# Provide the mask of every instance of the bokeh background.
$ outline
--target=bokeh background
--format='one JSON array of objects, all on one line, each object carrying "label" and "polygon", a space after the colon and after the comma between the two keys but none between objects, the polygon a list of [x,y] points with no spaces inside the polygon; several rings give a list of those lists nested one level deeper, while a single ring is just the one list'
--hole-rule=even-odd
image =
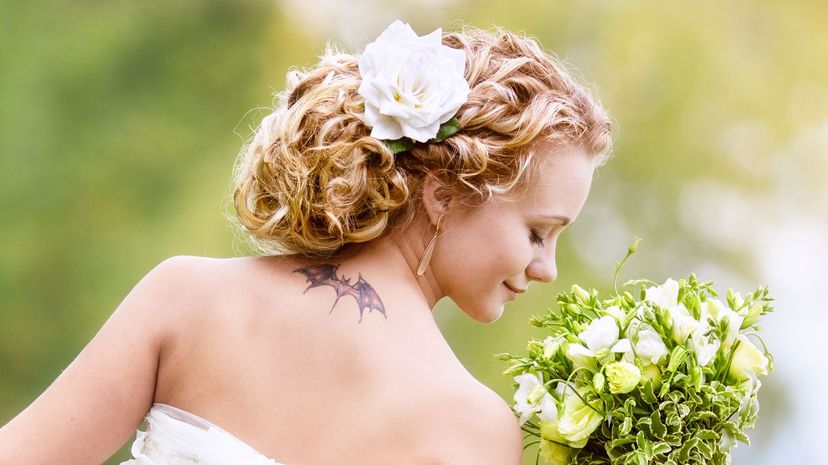
[{"label": "bokeh background", "polygon": [[[644,239],[622,277],[686,277],[690,272],[745,293],[762,284],[769,285],[778,302],[764,323],[765,337],[776,358],[776,371],[764,379],[759,423],[749,434],[753,445],[736,447],[733,464],[828,464],[822,441],[826,422],[825,292],[828,275],[828,68],[828,8],[823,1],[714,2],[566,1],[361,0],[345,2],[336,0],[115,2],[0,1],[0,424],[5,423],[37,397],[76,356],[138,280],[158,262],[172,255],[234,256],[250,254],[223,219],[233,162],[240,145],[267,112],[273,91],[282,89],[288,68],[312,66],[327,39],[356,52],[397,17],[409,22],[420,35],[461,21],[480,28],[497,24],[534,36],[591,82],[615,120],[616,156],[598,172],[591,196],[578,220],[560,239],[558,282],[538,285],[509,305],[503,318],[490,326],[474,323],[445,298],[434,312],[448,340],[471,373],[510,401],[511,383],[492,353],[523,351],[526,339],[538,336],[527,320],[554,303],[555,294],[575,282],[609,291],[614,265],[636,234]],[[126,460],[132,438],[107,464]],[[533,446],[525,463],[535,463]]]}]

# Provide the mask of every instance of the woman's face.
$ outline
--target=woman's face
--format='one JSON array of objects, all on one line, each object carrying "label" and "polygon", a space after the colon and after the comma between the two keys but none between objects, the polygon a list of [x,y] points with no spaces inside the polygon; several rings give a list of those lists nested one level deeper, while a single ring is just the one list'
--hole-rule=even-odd
[{"label": "woman's face", "polygon": [[505,303],[516,296],[507,286],[520,291],[526,289],[530,281],[552,282],[557,276],[555,257],[557,239],[566,226],[577,217],[588,195],[595,166],[593,159],[580,149],[568,148],[554,153],[542,152],[537,181],[512,199],[503,199],[475,208],[449,212],[444,219],[443,230],[438,238],[431,266],[442,289],[465,313],[478,322],[490,323],[501,317]]}]

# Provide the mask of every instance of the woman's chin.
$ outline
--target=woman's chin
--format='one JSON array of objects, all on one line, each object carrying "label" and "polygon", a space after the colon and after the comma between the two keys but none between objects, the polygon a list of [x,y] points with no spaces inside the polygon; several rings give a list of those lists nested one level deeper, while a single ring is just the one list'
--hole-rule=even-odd
[{"label": "woman's chin", "polygon": [[472,319],[479,323],[485,324],[489,324],[494,322],[498,320],[503,314],[504,308],[504,304],[500,304],[497,308],[492,308],[479,312],[469,315]]}]

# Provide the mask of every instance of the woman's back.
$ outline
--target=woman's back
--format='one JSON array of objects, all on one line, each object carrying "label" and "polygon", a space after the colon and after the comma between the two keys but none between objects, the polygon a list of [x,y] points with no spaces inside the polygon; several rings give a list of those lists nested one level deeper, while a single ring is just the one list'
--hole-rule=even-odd
[{"label": "woman's back", "polygon": [[427,307],[391,285],[393,277],[363,271],[363,276],[380,294],[387,314],[366,311],[360,324],[356,300],[346,296],[333,305],[337,294],[329,285],[310,288],[304,275],[293,271],[305,264],[286,256],[225,259],[201,258],[194,262],[192,281],[204,307],[187,311],[173,341],[162,350],[154,402],[179,407],[224,429],[266,456],[291,465],[336,463],[340,465],[378,463],[448,463],[473,446],[476,428],[482,433],[491,426],[474,426],[502,420],[507,406],[499,397],[468,374],[445,343]]},{"label": "woman's back", "polygon": [[[219,259],[184,257],[164,261],[144,277],[74,361],[41,396],[0,431],[0,463],[100,463],[128,439],[148,411],[159,414],[157,424],[185,425],[166,421],[157,405],[172,406],[228,432],[217,439],[234,436],[251,449],[288,465],[415,464],[517,464],[522,458],[521,430],[508,404],[468,374],[449,348],[431,314],[437,301],[448,296],[473,320],[489,324],[501,316],[505,305],[533,281],[551,282],[556,278],[555,243],[562,230],[577,217],[588,195],[594,169],[605,160],[611,145],[607,113],[535,41],[499,28],[494,31],[468,29],[443,35],[438,30],[419,38],[409,26],[397,20],[358,56],[328,49],[313,69],[289,72],[288,86],[240,153],[234,168],[233,219],[262,256],[254,258]],[[206,465],[226,465],[234,460],[205,460]],[[340,261],[299,258],[337,255]],[[314,272],[327,273],[327,280],[315,281]],[[206,441],[197,441],[196,449],[210,448]]]}]

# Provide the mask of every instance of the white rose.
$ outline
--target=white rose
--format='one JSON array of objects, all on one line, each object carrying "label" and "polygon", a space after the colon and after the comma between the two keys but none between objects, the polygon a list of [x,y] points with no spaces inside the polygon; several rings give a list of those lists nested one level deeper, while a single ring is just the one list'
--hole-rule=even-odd
[{"label": "white rose", "polygon": [[633,390],[638,384],[641,378],[642,374],[639,368],[635,365],[627,362],[622,361],[620,362],[613,362],[605,366],[606,379],[609,385],[610,392],[614,394],[627,393]]},{"label": "white rose", "polygon": [[442,45],[442,28],[419,38],[409,25],[398,20],[386,28],[375,41],[367,45],[360,57],[358,65],[362,80],[357,92],[365,98],[365,123],[372,127],[371,136],[383,140],[392,140],[407,137],[420,142],[425,142],[436,136],[441,124],[452,118],[467,99],[470,89],[464,75],[466,57],[464,51]]}]

